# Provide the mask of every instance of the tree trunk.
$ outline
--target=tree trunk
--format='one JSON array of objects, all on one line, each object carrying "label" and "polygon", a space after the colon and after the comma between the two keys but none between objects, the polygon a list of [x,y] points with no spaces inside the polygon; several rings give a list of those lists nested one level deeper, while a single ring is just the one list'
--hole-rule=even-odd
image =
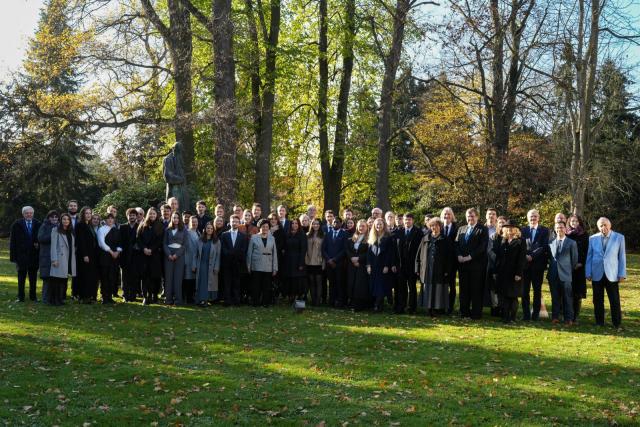
[{"label": "tree trunk", "polygon": [[[337,114],[332,162],[324,161],[324,157],[321,155],[321,162],[324,196],[324,210],[329,209],[339,213],[342,188],[342,180],[344,168],[345,150],[348,128],[348,108],[354,60],[354,42],[356,30],[355,21],[355,0],[345,0],[345,30],[343,34],[342,59],[342,72],[338,97]],[[325,43],[324,56],[326,60],[326,25],[325,26]],[[325,9],[324,14],[326,23],[326,0],[320,0],[325,2]],[[322,137],[321,139],[321,153],[322,155]],[[322,32],[321,34],[321,45],[322,43]]]},{"label": "tree trunk", "polygon": [[249,57],[249,67],[251,79],[251,91],[252,107],[251,111],[252,115],[254,138],[256,147],[258,147],[260,142],[261,128],[261,89],[260,66],[260,51],[258,33],[255,14],[253,7],[253,0],[245,0],[245,4],[248,23],[248,28],[251,50]]},{"label": "tree trunk", "polygon": [[401,56],[406,20],[410,7],[410,0],[397,0],[393,21],[393,32],[390,52],[384,59],[385,70],[382,84],[380,104],[380,117],[378,127],[379,132],[376,183],[376,194],[377,206],[384,210],[389,210],[391,206],[389,192],[391,145],[391,124],[395,79]]},{"label": "tree trunk", "polygon": [[[577,44],[574,63],[576,79],[577,103],[577,112],[572,115],[572,130],[574,135],[571,174],[572,204],[572,211],[580,216],[584,213],[585,203],[585,194],[590,173],[590,150],[592,142],[597,133],[597,127],[592,125],[592,107],[596,84],[595,80],[599,50],[599,40],[600,30],[599,26],[602,7],[600,0],[590,0],[590,8],[591,12],[589,28],[588,40],[585,40],[586,0],[579,0],[579,20],[577,32]],[[567,88],[570,92],[573,88]]]},{"label": "tree trunk", "polygon": [[215,122],[214,130],[217,141],[215,149],[215,169],[216,196],[217,202],[223,205],[228,209],[236,202],[238,185],[237,174],[237,144],[235,82],[235,67],[233,47],[233,38],[234,30],[231,18],[231,0],[213,0],[213,23],[212,27],[213,43],[213,55],[215,71],[214,80],[215,104]]},{"label": "tree trunk", "polygon": [[330,198],[334,189],[328,189],[327,186],[334,180],[331,174],[331,159],[328,140],[327,115],[328,93],[328,62],[327,51],[328,47],[327,28],[327,0],[319,0],[319,31],[318,54],[319,76],[318,103],[318,124],[321,172],[322,176],[324,195],[324,210],[331,209],[335,211],[335,208],[328,203],[328,198]]},{"label": "tree trunk", "polygon": [[261,204],[263,211],[269,211],[271,195],[270,190],[270,166],[272,150],[273,136],[273,111],[275,96],[276,66],[276,53],[278,45],[280,26],[280,19],[281,5],[280,0],[271,0],[270,5],[271,12],[270,17],[269,32],[265,55],[265,67],[264,88],[262,94],[262,113],[260,135],[260,139],[257,148],[255,186],[255,200]]}]

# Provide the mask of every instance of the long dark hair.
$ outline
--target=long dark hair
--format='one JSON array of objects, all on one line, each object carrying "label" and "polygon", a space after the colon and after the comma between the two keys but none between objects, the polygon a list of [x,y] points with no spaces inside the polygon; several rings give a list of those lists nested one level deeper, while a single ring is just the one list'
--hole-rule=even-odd
[{"label": "long dark hair", "polygon": [[[154,207],[150,207],[147,211],[144,219],[138,227],[137,234],[139,237],[146,228],[151,228],[157,236],[161,236],[164,232],[164,228],[160,219],[160,214]],[[156,212],[156,218],[153,222],[150,218],[150,212],[152,211]]]},{"label": "long dark hair", "polygon": [[[297,235],[301,233],[303,233],[302,226],[300,221],[298,218],[294,218],[291,222],[289,229],[289,233],[287,233],[291,236]],[[293,227],[293,223],[297,223],[298,227],[297,231],[294,234]]]},{"label": "long dark hair", "polygon": [[86,211],[89,210],[93,212],[92,208],[88,207],[90,206],[85,206],[81,208],[80,215],[79,214],[80,222],[83,223],[90,224],[91,222],[91,218],[90,218],[88,223],[86,222],[84,216]]},{"label": "long dark hair", "polygon": [[208,226],[211,225],[212,229],[213,229],[213,233],[210,239],[212,243],[216,243],[218,239],[218,234],[213,221],[208,221],[210,222],[207,222],[200,236],[201,241],[203,242],[207,242],[208,238],[207,237],[207,233],[206,231]]},{"label": "long dark hair", "polygon": [[[307,232],[307,236],[310,237],[316,237],[323,238],[324,236],[324,232],[322,229],[322,223],[320,219],[318,218],[314,218],[310,223],[309,227],[309,231]],[[313,225],[316,221],[321,225],[318,229],[317,234],[313,229]]]},{"label": "long dark hair", "polygon": [[175,228],[173,222],[173,216],[176,215],[178,216],[179,220],[177,225],[177,229],[181,231],[184,229],[184,224],[182,220],[182,216],[177,212],[172,212],[170,219],[170,221],[167,229],[171,229],[171,230]]},{"label": "long dark hair", "polygon": [[[59,235],[60,234],[64,234],[68,236],[71,236],[73,232],[73,227],[71,215],[65,212],[65,213],[61,214],[59,218],[59,222],[57,227]],[[62,223],[62,219],[67,216],[69,220],[69,224],[67,229],[65,230]]]}]

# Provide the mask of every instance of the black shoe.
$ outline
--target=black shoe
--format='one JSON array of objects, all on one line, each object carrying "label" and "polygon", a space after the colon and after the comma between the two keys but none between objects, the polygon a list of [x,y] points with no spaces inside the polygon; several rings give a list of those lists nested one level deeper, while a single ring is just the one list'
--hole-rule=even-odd
[{"label": "black shoe", "polygon": [[21,302],[24,303],[25,302],[24,299],[19,298],[15,300],[16,304],[17,302]]}]

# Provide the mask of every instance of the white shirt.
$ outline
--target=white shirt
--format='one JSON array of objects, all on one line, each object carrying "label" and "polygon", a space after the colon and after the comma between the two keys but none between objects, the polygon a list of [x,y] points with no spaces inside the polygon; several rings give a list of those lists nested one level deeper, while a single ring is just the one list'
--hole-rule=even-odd
[{"label": "white shirt", "polygon": [[[112,227],[110,227],[106,224],[98,228],[97,233],[97,238],[99,247],[103,250],[107,252],[111,252],[111,248],[106,244],[105,239],[106,236],[112,228],[116,227],[115,223]],[[117,252],[122,252],[122,248],[121,247],[117,247]]]}]

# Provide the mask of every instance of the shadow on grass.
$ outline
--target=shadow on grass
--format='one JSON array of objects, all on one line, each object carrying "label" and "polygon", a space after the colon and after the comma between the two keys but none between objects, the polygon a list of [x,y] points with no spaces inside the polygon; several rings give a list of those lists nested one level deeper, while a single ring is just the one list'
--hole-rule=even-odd
[{"label": "shadow on grass", "polygon": [[[384,318],[376,315],[318,311],[296,316],[279,308],[254,310],[247,308],[204,311],[120,305],[104,312],[103,307],[72,306],[61,309],[49,307],[3,310],[3,319],[21,327],[17,332],[0,336],[2,344],[4,398],[10,399],[10,409],[18,410],[38,398],[42,412],[65,422],[82,418],[112,424],[158,420],[177,421],[191,408],[204,408],[207,416],[233,423],[254,423],[271,421],[286,423],[359,421],[366,424],[377,421],[411,424],[458,422],[467,424],[554,423],[585,423],[634,422],[631,402],[636,400],[638,385],[625,379],[639,378],[640,370],[619,364],[531,354],[530,350],[517,351],[493,345],[493,349],[446,335],[431,336],[441,324],[425,319],[406,317]],[[59,399],[46,392],[54,386],[67,396],[78,390],[78,403],[65,403],[65,411],[58,410]],[[0,411],[5,419],[35,421],[23,413],[5,411]],[[480,324],[451,321],[445,325],[472,329]],[[192,410],[191,424],[207,424]],[[506,327],[503,332],[518,335],[520,327]],[[12,388],[19,379],[23,381],[19,388]]]}]

